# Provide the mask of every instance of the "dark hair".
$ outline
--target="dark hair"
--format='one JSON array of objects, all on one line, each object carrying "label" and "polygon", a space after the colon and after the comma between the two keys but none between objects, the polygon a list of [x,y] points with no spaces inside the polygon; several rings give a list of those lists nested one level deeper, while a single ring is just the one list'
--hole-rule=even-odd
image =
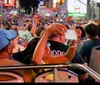
[{"label": "dark hair", "polygon": [[28,31],[31,31],[32,27],[32,24],[29,24],[28,27]]},{"label": "dark hair", "polygon": [[94,37],[98,35],[98,26],[94,24],[90,23],[92,24],[87,25],[85,29],[86,33],[90,35],[92,37]]},{"label": "dark hair", "polygon": [[82,26],[76,26],[76,29],[80,29],[82,31],[82,35],[81,38],[84,38],[86,35],[85,31]]},{"label": "dark hair", "polygon": [[46,30],[45,29],[43,25],[39,25],[41,26],[38,26],[38,28],[36,32],[36,35],[39,36],[41,35],[42,31]]},{"label": "dark hair", "polygon": [[33,53],[37,44],[40,39],[41,38],[36,37],[36,38],[31,39],[28,44],[26,49],[28,53]]},{"label": "dark hair", "polygon": [[[33,38],[28,44],[26,49],[24,51],[24,56],[23,63],[26,64],[31,64],[32,62],[32,56],[37,45],[40,39],[41,38]],[[23,52],[23,51],[22,50],[22,52]]]},{"label": "dark hair", "polygon": [[65,25],[67,29],[70,29],[68,25],[66,23]]}]

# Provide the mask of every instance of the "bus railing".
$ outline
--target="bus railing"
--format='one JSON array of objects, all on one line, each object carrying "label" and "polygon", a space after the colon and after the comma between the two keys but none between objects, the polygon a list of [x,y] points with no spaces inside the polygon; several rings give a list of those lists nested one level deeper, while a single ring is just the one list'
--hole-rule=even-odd
[{"label": "bus railing", "polygon": [[94,78],[96,82],[100,82],[100,74],[99,74],[88,66],[84,64],[59,64],[51,65],[45,64],[43,65],[29,65],[15,66],[0,66],[0,70],[16,70],[29,69],[41,69],[52,68],[54,72],[54,76],[53,80],[54,78],[53,82],[56,82],[57,76],[57,68],[65,68],[78,69],[84,70],[86,72],[92,77]]}]

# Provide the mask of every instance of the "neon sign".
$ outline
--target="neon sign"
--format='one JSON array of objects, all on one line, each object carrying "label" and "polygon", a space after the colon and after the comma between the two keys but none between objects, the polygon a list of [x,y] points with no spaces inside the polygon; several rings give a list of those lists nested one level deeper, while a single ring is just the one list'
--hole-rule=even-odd
[{"label": "neon sign", "polygon": [[3,4],[4,2],[4,6],[15,6],[15,0],[4,0]]}]

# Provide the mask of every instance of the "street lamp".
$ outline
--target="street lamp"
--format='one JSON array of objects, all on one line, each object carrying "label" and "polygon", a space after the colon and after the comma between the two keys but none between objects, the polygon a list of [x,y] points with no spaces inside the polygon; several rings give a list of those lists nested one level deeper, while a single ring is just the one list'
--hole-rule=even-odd
[{"label": "street lamp", "polygon": [[99,7],[99,17],[98,18],[100,23],[100,1],[98,4],[97,2],[97,7]]},{"label": "street lamp", "polygon": [[[94,0],[87,0],[87,4],[83,3],[81,0],[77,0],[79,1],[86,6],[87,6],[87,18],[88,20],[93,19],[94,19],[95,15],[95,9]],[[92,9],[91,7],[92,5]]]},{"label": "street lamp", "polygon": [[95,15],[95,11],[94,4],[94,0],[92,0],[92,19],[94,19]]}]

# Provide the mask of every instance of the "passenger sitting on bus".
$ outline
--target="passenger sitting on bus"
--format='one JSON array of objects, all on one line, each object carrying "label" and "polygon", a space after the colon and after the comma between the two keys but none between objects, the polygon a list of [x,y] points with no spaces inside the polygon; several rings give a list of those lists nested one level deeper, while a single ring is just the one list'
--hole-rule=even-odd
[{"label": "passenger sitting on bus", "polygon": [[51,34],[53,34],[57,33],[63,36],[65,32],[66,28],[65,26],[58,23],[53,23],[47,27],[44,33],[36,47],[35,52],[34,50],[32,61],[37,63],[38,64],[42,64],[42,60],[47,64],[52,64],[63,63],[70,62],[73,58],[75,54],[76,50],[76,48],[77,40],[72,41],[72,43],[71,43],[69,48],[65,54],[57,56],[52,56],[50,53],[50,48],[46,46],[48,38]]},{"label": "passenger sitting on bus", "polygon": [[[17,32],[14,30],[9,30],[9,31],[3,28],[0,28],[0,66],[16,66],[25,65],[13,59],[12,53],[14,45],[13,44],[13,39],[17,36]],[[30,70],[14,70],[12,71],[18,72],[18,73],[23,75],[24,79],[24,81],[28,83],[29,82],[31,82],[33,78],[32,73],[32,71]],[[8,72],[10,71],[8,70],[7,70]]]}]

